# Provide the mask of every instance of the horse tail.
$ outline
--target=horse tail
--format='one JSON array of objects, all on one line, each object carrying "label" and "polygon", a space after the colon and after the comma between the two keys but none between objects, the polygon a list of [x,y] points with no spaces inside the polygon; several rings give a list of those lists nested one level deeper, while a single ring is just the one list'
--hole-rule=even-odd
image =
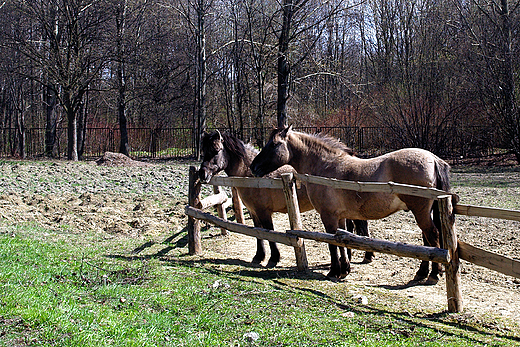
[{"label": "horse tail", "polygon": [[435,159],[435,170],[436,188],[444,191],[449,192],[450,188],[449,175],[449,171],[450,167],[448,163],[437,157]]},{"label": "horse tail", "polygon": [[[448,163],[437,157],[435,157],[435,174],[436,184],[435,188],[448,192],[450,191],[449,173],[450,167]],[[439,205],[437,200],[435,200],[432,207],[433,217],[433,221],[437,229],[440,231],[441,225]],[[459,198],[456,194],[448,193],[452,195],[452,203],[454,207],[459,201]],[[439,238],[441,246],[442,248],[442,238],[440,233]]]},{"label": "horse tail", "polygon": [[435,177],[436,183],[435,188],[442,190],[453,196],[452,197],[452,202],[455,206],[459,201],[459,197],[455,194],[450,192],[451,187],[449,177],[450,165],[443,160],[435,156]]}]

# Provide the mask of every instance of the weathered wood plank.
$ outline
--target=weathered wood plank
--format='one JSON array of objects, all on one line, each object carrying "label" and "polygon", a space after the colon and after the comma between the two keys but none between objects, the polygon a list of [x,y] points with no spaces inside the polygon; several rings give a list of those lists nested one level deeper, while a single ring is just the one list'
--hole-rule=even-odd
[{"label": "weathered wood plank", "polygon": [[204,220],[217,226],[226,228],[227,230],[266,240],[284,244],[295,247],[302,247],[302,242],[298,237],[281,232],[255,227],[248,226],[230,221],[225,221],[211,214],[189,206],[186,206],[185,211],[186,214],[194,218]]},{"label": "weathered wood plank", "polygon": [[[291,229],[295,230],[299,230],[303,229],[296,190],[296,186],[293,173],[283,173],[282,176],[283,187],[290,224]],[[308,270],[308,262],[306,254],[305,247],[303,240],[301,242],[301,246],[294,247],[298,271],[304,271]]]},{"label": "weathered wood plank", "polygon": [[461,288],[460,269],[460,263],[458,249],[458,242],[454,227],[454,223],[455,219],[453,213],[452,199],[451,195],[446,195],[444,196],[439,196],[438,201],[441,224],[441,231],[443,243],[442,247],[448,250],[450,258],[449,263],[445,265],[446,271],[446,283],[448,307],[448,312],[461,312],[463,309],[463,304]]},{"label": "weathered wood plank", "polygon": [[[227,220],[227,216],[225,206],[224,208],[224,203],[228,201],[229,200],[226,193],[225,193],[220,186],[213,186],[213,190],[215,195],[219,196],[220,194],[221,198],[217,204],[215,204],[217,209],[218,217],[224,219],[222,220]],[[221,235],[225,236],[228,235],[227,229],[223,228],[221,228]]]},{"label": "weathered wood plank", "polygon": [[360,182],[348,181],[309,175],[296,174],[297,179],[302,181],[302,182],[314,184],[319,184],[337,189],[342,189],[351,190],[359,192],[373,192],[393,194],[404,194],[422,197],[430,199],[437,199],[438,196],[447,194],[447,192],[433,188],[415,186],[390,182]]},{"label": "weathered wood plank", "polygon": [[286,233],[306,239],[310,239],[348,248],[391,254],[399,256],[407,257],[447,264],[449,260],[448,250],[432,247],[413,245],[403,243],[370,238],[363,236],[359,236],[343,230],[338,229],[337,235],[333,235],[324,233],[295,230],[290,230]]},{"label": "weathered wood plank", "polygon": [[460,258],[476,265],[484,267],[513,277],[520,278],[520,261],[510,258],[488,251],[476,247],[459,240],[458,244],[459,254]]},{"label": "weathered wood plank", "polygon": [[[205,210],[209,208],[214,206],[223,204],[223,203],[227,202],[228,198],[227,194],[222,191],[216,194],[212,195],[211,195],[205,198],[200,201],[201,206],[200,208],[201,210]],[[213,187],[217,187],[219,186],[215,186]]]},{"label": "weathered wood plank", "polygon": [[454,212],[457,214],[471,216],[478,216],[483,217],[504,219],[509,220],[520,221],[520,211],[518,210],[501,209],[497,208],[468,205],[458,204],[454,206]]},{"label": "weathered wood plank", "polygon": [[[200,199],[201,183],[199,179],[197,169],[193,166],[189,166],[189,173],[188,202],[190,206],[197,208],[201,207]],[[199,220],[188,216],[188,242],[189,254],[192,255],[199,254],[201,251],[200,222]]]},{"label": "weathered wood plank", "polygon": [[245,177],[231,177],[215,176],[210,180],[209,184],[213,185],[234,187],[245,188],[256,188],[279,189],[283,189],[283,184],[281,179],[275,178],[267,178]]}]

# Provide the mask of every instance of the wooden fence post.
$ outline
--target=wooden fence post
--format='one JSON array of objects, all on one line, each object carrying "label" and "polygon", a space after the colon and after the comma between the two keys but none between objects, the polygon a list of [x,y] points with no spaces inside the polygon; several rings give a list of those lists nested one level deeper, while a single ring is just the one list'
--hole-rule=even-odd
[{"label": "wooden fence post", "polygon": [[441,223],[441,230],[443,243],[443,247],[448,250],[450,259],[448,264],[445,266],[446,270],[446,285],[448,305],[448,312],[461,312],[463,309],[463,303],[460,285],[460,264],[457,238],[454,227],[455,217],[453,213],[452,199],[451,195],[438,196],[438,201]]},{"label": "wooden fence post", "polygon": [[[287,210],[290,223],[290,228],[293,230],[302,230],[303,228],[301,221],[298,198],[297,200],[296,186],[293,173],[282,174],[283,188],[286,200]],[[304,271],[308,270],[308,261],[306,255],[305,247],[303,239],[299,239],[298,246],[294,247],[298,271]]]},{"label": "wooden fence post", "polygon": [[[188,242],[189,254],[192,255],[199,254],[201,251],[201,249],[200,221],[188,215]],[[189,206],[196,208],[200,208],[201,206],[200,199],[201,183],[199,179],[197,169],[193,166],[189,166],[189,183],[188,202]]]},{"label": "wooden fence post", "polygon": [[245,221],[243,210],[243,205],[237,190],[235,187],[232,187],[232,197],[233,209],[235,214],[236,222],[242,224],[244,224],[244,219]]},{"label": "wooden fence post", "polygon": [[[216,205],[218,216],[224,220],[227,221],[227,218],[226,209],[225,209],[223,204],[219,204],[217,205]],[[222,188],[219,186],[213,186],[214,195],[215,194],[219,194],[222,192]],[[228,235],[228,233],[227,229],[223,228],[221,228],[221,235],[226,236]]]}]

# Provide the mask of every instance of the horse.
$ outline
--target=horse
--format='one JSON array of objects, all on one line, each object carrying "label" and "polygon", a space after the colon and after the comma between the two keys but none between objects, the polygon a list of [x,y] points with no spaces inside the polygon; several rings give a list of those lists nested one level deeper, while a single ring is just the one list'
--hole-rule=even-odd
[{"label": "horse", "polygon": [[[246,144],[236,137],[226,134],[221,134],[218,130],[209,134],[203,133],[201,151],[204,157],[199,170],[199,177],[202,183],[208,183],[212,177],[224,170],[228,176],[247,177],[253,177],[249,167],[258,152],[252,145]],[[287,213],[285,197],[283,191],[274,189],[236,188],[242,201],[250,213],[255,226],[273,230],[272,214],[276,212]],[[369,236],[367,221],[361,221],[341,220],[341,225],[351,231],[355,228],[360,235]],[[313,209],[308,197],[304,185],[297,190],[300,211],[304,212]],[[266,267],[273,268],[280,261],[280,254],[275,242],[269,242],[271,255]],[[260,264],[265,258],[264,241],[257,238],[257,251],[251,263]],[[266,177],[279,178],[284,173],[296,171],[291,167],[285,164]],[[371,252],[365,252],[363,263],[370,263],[375,255]],[[340,248],[341,258],[345,257],[344,249]],[[346,273],[350,269],[344,268],[341,272]],[[351,258],[350,250],[348,250],[348,258]]]},{"label": "horse", "polygon": [[[254,175],[262,176],[284,165],[290,165],[299,173],[352,181],[392,182],[435,188],[449,192],[449,164],[427,150],[413,148],[402,149],[369,159],[363,159],[350,155],[340,141],[324,135],[314,135],[293,131],[291,126],[274,129],[267,143],[253,161],[250,167]],[[365,193],[348,190],[342,190],[315,184],[307,184],[307,193],[312,204],[319,214],[327,232],[335,234],[338,228],[338,221],[343,218],[359,220],[372,220],[384,218],[400,210],[412,211],[418,225],[422,231],[423,241],[426,246],[440,247],[440,215],[437,201],[429,199],[400,194],[380,193]],[[428,277],[429,261],[422,261],[413,281],[421,281],[427,278],[425,284],[437,284],[442,270],[439,263],[432,263],[432,269]],[[331,267],[328,277],[337,277],[341,275],[341,268],[347,266],[343,263],[346,259],[338,259],[336,246],[330,245]]]}]

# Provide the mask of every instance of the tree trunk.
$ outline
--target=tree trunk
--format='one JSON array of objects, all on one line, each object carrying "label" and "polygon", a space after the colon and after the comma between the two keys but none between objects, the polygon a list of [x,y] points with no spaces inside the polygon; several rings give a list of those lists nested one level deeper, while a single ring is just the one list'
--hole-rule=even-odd
[{"label": "tree trunk", "polygon": [[51,158],[55,158],[55,149],[57,129],[57,116],[56,109],[57,99],[55,89],[48,85],[43,88],[45,93],[44,97],[45,103],[46,123],[45,138],[45,156]]},{"label": "tree trunk", "polygon": [[23,110],[19,112],[18,111],[17,119],[16,123],[17,127],[18,147],[19,155],[21,159],[25,159],[26,157],[25,138],[26,140],[25,119],[25,118]]},{"label": "tree trunk", "polygon": [[259,148],[263,148],[265,135],[264,132],[264,107],[265,103],[264,96],[264,80],[263,75],[261,71],[257,72],[258,84],[258,104],[257,115],[255,118],[255,134],[256,144]]},{"label": "tree trunk", "polygon": [[77,116],[75,111],[73,107],[69,92],[65,91],[63,96],[65,113],[66,113],[68,122],[67,127],[67,132],[68,136],[67,141],[67,159],[73,161],[77,161],[79,160],[78,156],[77,143],[78,138],[77,133]]},{"label": "tree trunk", "polygon": [[129,156],[130,151],[127,124],[126,107],[126,85],[125,62],[125,52],[124,41],[126,26],[127,0],[124,0],[121,4],[124,8],[118,8],[118,14],[116,22],[117,28],[117,59],[118,59],[116,75],[118,92],[117,103],[117,110],[120,132],[120,137],[119,152],[127,156]]},{"label": "tree trunk", "polygon": [[127,120],[124,101],[120,99],[125,97],[123,96],[125,95],[119,94],[118,107],[118,114],[120,133],[120,141],[119,152],[129,157],[130,150],[128,133]]},{"label": "tree trunk", "polygon": [[197,97],[196,110],[197,121],[196,144],[196,154],[197,160],[201,160],[201,140],[203,132],[206,130],[206,53],[205,22],[206,9],[205,7],[204,0],[198,0],[196,12],[197,12],[197,74],[196,93]]},{"label": "tree trunk", "polygon": [[69,112],[68,110],[67,114],[68,124],[68,144],[67,159],[73,161],[78,161],[77,142],[77,120],[74,112]]},{"label": "tree trunk", "polygon": [[502,58],[499,61],[502,78],[500,91],[502,95],[503,102],[501,111],[503,120],[513,153],[515,153],[518,162],[520,165],[520,111],[515,99],[516,95],[515,86],[512,51],[512,34],[511,15],[507,0],[501,0],[500,12],[501,22],[501,28],[500,32],[502,36],[501,49]]},{"label": "tree trunk", "polygon": [[277,127],[283,127],[287,126],[287,102],[289,95],[290,71],[290,65],[287,57],[289,44],[289,37],[292,19],[294,12],[294,0],[283,0],[283,9],[282,27],[279,39],[278,60],[277,72],[278,78],[278,88],[277,111]]},{"label": "tree trunk", "polygon": [[78,159],[82,159],[83,157],[84,150],[86,138],[86,131],[88,102],[89,98],[88,97],[89,93],[87,91],[84,104],[82,102],[78,112],[79,116],[77,123],[77,145]]}]

